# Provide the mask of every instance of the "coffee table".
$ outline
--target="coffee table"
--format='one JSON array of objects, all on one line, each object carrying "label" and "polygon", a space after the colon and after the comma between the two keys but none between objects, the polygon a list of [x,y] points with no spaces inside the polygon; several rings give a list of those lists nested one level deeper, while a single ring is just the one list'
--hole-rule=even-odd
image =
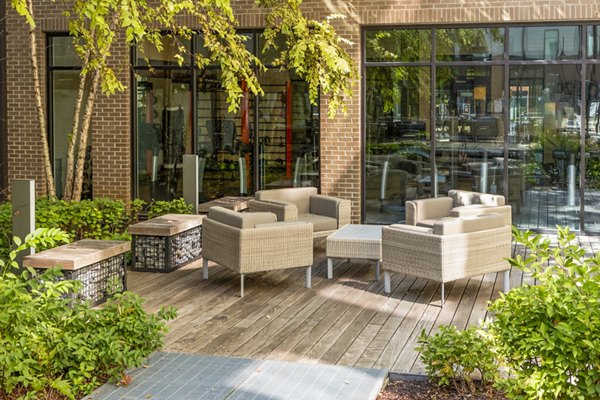
[{"label": "coffee table", "polygon": [[340,229],[327,237],[326,250],[328,270],[328,278],[331,279],[333,275],[333,259],[337,258],[350,259],[364,259],[376,261],[375,279],[379,281],[380,273],[381,247],[381,225],[349,224]]}]

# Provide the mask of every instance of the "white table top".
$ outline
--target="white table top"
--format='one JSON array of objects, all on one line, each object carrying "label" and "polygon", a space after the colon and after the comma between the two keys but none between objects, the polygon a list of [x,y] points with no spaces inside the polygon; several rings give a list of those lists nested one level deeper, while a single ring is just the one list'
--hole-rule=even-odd
[{"label": "white table top", "polygon": [[328,239],[347,239],[376,240],[381,240],[381,235],[382,225],[354,224],[348,224],[332,234],[328,236]]}]

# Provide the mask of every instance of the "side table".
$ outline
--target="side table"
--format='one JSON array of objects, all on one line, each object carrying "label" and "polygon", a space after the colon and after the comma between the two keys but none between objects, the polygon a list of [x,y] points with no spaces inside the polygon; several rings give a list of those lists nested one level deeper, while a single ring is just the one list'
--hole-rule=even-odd
[{"label": "side table", "polygon": [[50,249],[31,255],[24,256],[23,266],[38,269],[45,269],[59,266],[63,268],[63,276],[69,280],[78,280],[82,282],[83,286],[77,297],[91,301],[94,306],[106,301],[111,292],[118,292],[126,290],[126,269],[125,255],[131,248],[129,241],[85,239]]},{"label": "side table", "polygon": [[143,221],[132,225],[127,230],[132,236],[132,264],[131,269],[135,271],[152,272],[169,272],[201,257],[202,241],[202,221],[204,216],[189,214],[167,214],[147,221]]},{"label": "side table", "polygon": [[381,225],[349,224],[340,229],[327,237],[326,249],[328,272],[328,278],[331,279],[333,274],[333,258],[376,260],[375,280],[379,280],[380,276],[381,244]]}]

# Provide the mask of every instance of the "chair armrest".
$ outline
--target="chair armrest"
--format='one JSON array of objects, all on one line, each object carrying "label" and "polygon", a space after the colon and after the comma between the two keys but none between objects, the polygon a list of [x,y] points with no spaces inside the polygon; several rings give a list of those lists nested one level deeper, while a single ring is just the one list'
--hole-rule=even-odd
[{"label": "chair armrest", "polygon": [[510,226],[512,225],[512,209],[510,205],[500,206],[490,206],[475,205],[471,206],[462,206],[453,208],[450,212],[450,217],[458,217],[475,216],[477,215],[494,213],[502,215],[504,220],[504,224]]},{"label": "chair armrest", "polygon": [[310,213],[335,218],[338,222],[338,229],[350,223],[351,215],[351,201],[331,196],[317,195],[310,195],[310,207],[309,209]]},{"label": "chair armrest", "polygon": [[406,202],[406,225],[416,225],[419,221],[437,219],[449,216],[451,210],[453,206],[453,199],[449,197],[437,197],[439,198],[434,198],[414,200]]},{"label": "chair armrest", "polygon": [[294,221],[298,219],[298,211],[296,206],[292,203],[281,201],[249,200],[249,212],[271,212],[277,215],[277,221]]}]

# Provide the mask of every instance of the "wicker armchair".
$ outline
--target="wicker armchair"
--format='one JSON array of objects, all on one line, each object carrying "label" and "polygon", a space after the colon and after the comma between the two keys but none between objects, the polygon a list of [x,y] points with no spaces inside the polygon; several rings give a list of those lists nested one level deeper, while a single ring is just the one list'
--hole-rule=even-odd
[{"label": "wicker armchair", "polygon": [[504,271],[504,290],[508,291],[510,266],[506,258],[511,256],[511,227],[505,224],[502,216],[498,214],[483,214],[483,215],[455,218],[443,218],[434,223],[432,228],[400,224],[382,228],[382,267],[384,271],[384,292],[390,293],[390,271],[442,282],[442,308],[444,304],[444,282],[495,272]]},{"label": "wicker armchair", "polygon": [[502,215],[504,220],[504,225],[511,226],[512,222],[512,213],[510,205],[506,205],[504,196],[495,194],[491,194],[459,190],[450,190],[447,197],[442,197],[414,200],[406,202],[406,224],[428,227],[433,227],[434,222],[441,218],[448,217],[455,217],[474,216],[482,214],[493,213]]},{"label": "wicker armchair", "polygon": [[244,297],[244,275],[250,273],[301,267],[306,267],[305,287],[311,288],[311,269],[313,261],[313,228],[311,224],[303,222],[277,222],[275,214],[271,213],[239,213],[220,207],[211,207],[207,216],[203,221],[202,243],[203,267],[204,279],[208,279],[208,260],[213,261],[240,274],[240,295]]},{"label": "wicker armchair", "polygon": [[278,221],[303,221],[313,224],[313,238],[327,236],[350,222],[351,214],[351,201],[330,196],[318,195],[316,187],[300,187],[296,188],[287,188],[257,191],[254,199],[249,202],[249,208],[251,212],[272,212],[276,214]]}]

